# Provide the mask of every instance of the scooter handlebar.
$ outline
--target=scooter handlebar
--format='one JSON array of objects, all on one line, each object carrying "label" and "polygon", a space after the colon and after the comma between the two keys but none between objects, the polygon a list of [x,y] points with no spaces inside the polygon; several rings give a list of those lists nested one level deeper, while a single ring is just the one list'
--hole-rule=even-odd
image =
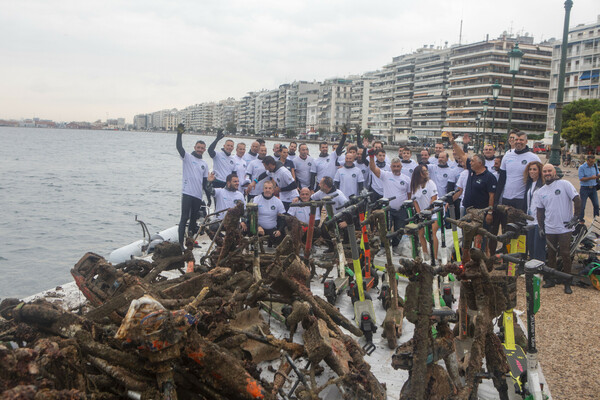
[{"label": "scooter handlebar", "polygon": [[558,271],[554,269],[549,267],[542,261],[533,259],[525,263],[525,273],[537,273],[541,272],[561,278],[569,281],[574,280],[575,276],[564,272]]}]

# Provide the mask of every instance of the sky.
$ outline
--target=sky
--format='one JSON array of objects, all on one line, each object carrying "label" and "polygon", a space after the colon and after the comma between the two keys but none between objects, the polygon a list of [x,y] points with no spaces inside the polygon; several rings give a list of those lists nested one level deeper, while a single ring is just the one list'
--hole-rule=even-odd
[{"label": "sky", "polygon": [[[297,80],[320,80],[377,70],[397,56],[427,45],[440,46],[458,44],[462,19],[462,44],[498,37],[503,31],[533,35],[536,41],[562,37],[565,1],[551,0],[393,0],[356,1],[352,0],[219,0],[123,0],[119,1],[71,0],[0,0],[0,119],[43,118],[58,121],[91,121],[123,117],[131,123],[134,115],[232,97],[239,99],[250,91],[277,88],[280,84]],[[595,22],[600,12],[600,0],[574,0],[570,26]]]}]

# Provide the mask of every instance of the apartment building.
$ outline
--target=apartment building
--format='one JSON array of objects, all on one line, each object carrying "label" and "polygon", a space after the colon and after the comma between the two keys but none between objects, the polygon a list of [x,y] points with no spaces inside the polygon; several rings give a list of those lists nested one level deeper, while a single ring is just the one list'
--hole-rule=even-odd
[{"label": "apartment building", "polygon": [[395,63],[399,60],[397,56],[391,64],[386,65],[380,70],[374,73],[374,78],[370,85],[369,102],[369,109],[367,125],[373,135],[376,139],[391,140],[393,133],[393,124],[394,102],[396,75]]},{"label": "apartment building", "polygon": [[[482,41],[453,48],[450,57],[449,93],[447,115],[443,129],[458,133],[473,133],[477,132],[476,116],[478,111],[483,111],[483,102],[487,99],[490,104],[485,121],[486,134],[490,134],[494,102],[492,98],[491,85],[498,81],[502,86],[495,110],[495,140],[503,141],[507,134],[512,76],[509,72],[509,61],[507,53],[518,41],[520,50],[524,53],[519,71],[516,75],[512,119],[512,127],[531,133],[544,133],[546,126],[552,49],[548,46],[533,43],[533,38],[528,36],[513,38],[503,35],[499,39]],[[480,129],[484,131],[483,120]]]},{"label": "apartment building", "polygon": [[412,136],[423,139],[424,138],[439,137],[446,118],[451,50],[447,48],[443,49],[434,49],[430,46],[429,50],[424,48],[417,52],[414,65],[412,102],[411,129],[407,129],[406,124],[400,124],[404,122],[400,117],[396,121],[394,134],[396,138]]},{"label": "apartment building", "polygon": [[[600,99],[599,81],[600,73],[600,14],[596,22],[589,24],[581,24],[569,30],[567,53],[564,95],[565,104],[581,99]],[[555,124],[555,111],[558,89],[558,81],[562,42],[558,42],[553,45],[550,86],[550,95],[548,111],[547,130],[554,130]]]},{"label": "apartment building", "polygon": [[370,72],[366,74],[348,77],[352,80],[350,115],[350,123],[352,128],[359,127],[364,131],[364,130],[368,129],[369,105],[370,103],[371,85],[375,78],[375,72]]},{"label": "apartment building", "polygon": [[340,132],[340,128],[345,124],[349,124],[350,120],[350,109],[351,99],[352,81],[347,79],[337,78],[327,80],[319,87],[317,126],[318,131],[323,133],[334,132]]}]

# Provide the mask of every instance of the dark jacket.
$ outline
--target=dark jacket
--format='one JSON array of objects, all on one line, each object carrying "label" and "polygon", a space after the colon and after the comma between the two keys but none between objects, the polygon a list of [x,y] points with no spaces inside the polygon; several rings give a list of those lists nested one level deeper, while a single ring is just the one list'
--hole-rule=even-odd
[{"label": "dark jacket", "polygon": [[[529,177],[526,184],[526,189],[523,197],[524,201],[525,207],[529,208],[528,199],[528,193],[532,185],[533,181]],[[544,186],[544,182],[542,180],[541,175],[536,182],[536,191],[543,186]]]}]

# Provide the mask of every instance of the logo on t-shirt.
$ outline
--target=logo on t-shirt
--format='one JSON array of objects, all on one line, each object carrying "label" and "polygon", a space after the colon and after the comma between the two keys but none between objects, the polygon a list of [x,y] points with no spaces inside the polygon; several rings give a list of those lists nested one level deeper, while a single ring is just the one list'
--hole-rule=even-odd
[{"label": "logo on t-shirt", "polygon": [[356,174],[353,173],[352,176],[354,179],[356,176]]},{"label": "logo on t-shirt", "polygon": [[482,180],[481,182],[481,179],[477,179],[476,182],[476,184],[481,184]]},{"label": "logo on t-shirt", "polygon": [[276,209],[275,205],[272,205],[271,208],[271,210],[275,210]]},{"label": "logo on t-shirt", "polygon": [[308,162],[307,165],[310,166],[312,165],[311,162]]},{"label": "logo on t-shirt", "polygon": [[405,182],[404,181],[400,181],[401,186],[402,185],[405,185]]},{"label": "logo on t-shirt", "polygon": [[423,195],[427,194],[427,190],[425,188],[422,192]]},{"label": "logo on t-shirt", "polygon": [[527,160],[522,160],[521,163],[522,165],[526,165],[527,164]]},{"label": "logo on t-shirt", "polygon": [[203,165],[201,165],[201,169],[203,169],[204,171],[205,167],[204,165]]},{"label": "logo on t-shirt", "polygon": [[443,175],[444,178],[447,178],[448,176],[445,172]]},{"label": "logo on t-shirt", "polygon": [[555,195],[560,195],[561,193],[560,189],[556,189],[558,190],[555,190]]},{"label": "logo on t-shirt", "polygon": [[415,171],[413,169],[409,169],[409,171],[411,174]]}]

